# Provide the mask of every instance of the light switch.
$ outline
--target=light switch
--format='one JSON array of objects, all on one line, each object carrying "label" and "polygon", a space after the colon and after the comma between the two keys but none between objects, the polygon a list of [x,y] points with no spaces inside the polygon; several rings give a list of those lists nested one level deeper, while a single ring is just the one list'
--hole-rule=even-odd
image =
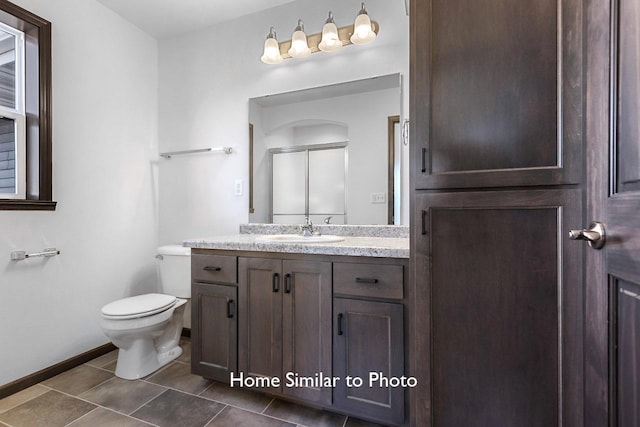
[{"label": "light switch", "polygon": [[374,204],[381,204],[386,203],[386,193],[371,193],[371,203]]},{"label": "light switch", "polygon": [[234,194],[237,196],[242,196],[243,194],[243,180],[241,179],[236,179],[234,183]]}]

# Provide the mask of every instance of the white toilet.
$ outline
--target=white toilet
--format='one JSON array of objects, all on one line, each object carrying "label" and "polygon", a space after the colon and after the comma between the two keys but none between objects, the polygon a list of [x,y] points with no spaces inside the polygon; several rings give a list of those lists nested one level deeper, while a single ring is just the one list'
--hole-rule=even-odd
[{"label": "white toilet", "polygon": [[191,298],[190,271],[190,248],[174,245],[158,247],[159,273],[162,293],[151,293],[118,300],[105,305],[101,310],[101,325],[105,334],[119,350],[115,376],[126,379],[137,379],[148,375],[181,355],[182,351],[178,343],[182,332],[184,311],[187,298]]}]

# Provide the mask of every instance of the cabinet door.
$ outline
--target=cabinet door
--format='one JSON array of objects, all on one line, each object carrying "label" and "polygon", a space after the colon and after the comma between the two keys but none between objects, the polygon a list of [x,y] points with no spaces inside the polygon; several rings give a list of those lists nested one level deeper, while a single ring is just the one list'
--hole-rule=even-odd
[{"label": "cabinet door", "polygon": [[493,0],[474,2],[463,0],[414,0],[411,6],[411,114],[412,166],[415,187],[423,189],[465,188],[573,184],[580,183],[582,173],[584,93],[583,75],[583,3],[576,0],[503,1]]},{"label": "cabinet door", "polygon": [[192,373],[229,384],[230,372],[237,372],[237,289],[233,286],[193,283],[192,288]]},{"label": "cabinet door", "polygon": [[[284,260],[283,265],[284,278],[283,285],[283,376],[289,375],[313,379],[317,376],[332,377],[331,335],[332,271],[331,262],[291,261]],[[319,384],[309,384],[302,382],[303,387],[285,387],[282,391],[286,394],[318,403],[331,405],[332,387],[323,387]]]},{"label": "cabinet door", "polygon": [[565,427],[584,425],[581,419],[584,377],[583,352],[584,287],[582,283],[582,260],[584,248],[565,238],[569,224],[580,223],[582,192],[578,189],[542,189],[527,191],[424,193],[415,196],[414,259],[418,310],[416,314],[416,338],[421,340],[414,356],[418,386],[415,390],[418,400],[416,425],[440,427],[476,426]]},{"label": "cabinet door", "polygon": [[[334,407],[348,412],[364,415],[379,422],[386,422],[400,425],[404,419],[404,389],[400,387],[391,387],[376,380],[369,388],[370,374],[378,374],[385,378],[402,377],[404,373],[403,304],[375,302],[338,298],[334,298],[334,313],[336,320],[334,335],[334,375],[340,377],[334,392]],[[363,382],[360,387],[347,387],[346,376],[362,378]]]},{"label": "cabinet door", "polygon": [[[280,260],[253,258],[239,258],[239,296],[240,318],[239,341],[239,368],[246,376],[269,377],[280,377],[282,368],[282,273]],[[279,389],[268,389],[264,391],[279,391]]]}]

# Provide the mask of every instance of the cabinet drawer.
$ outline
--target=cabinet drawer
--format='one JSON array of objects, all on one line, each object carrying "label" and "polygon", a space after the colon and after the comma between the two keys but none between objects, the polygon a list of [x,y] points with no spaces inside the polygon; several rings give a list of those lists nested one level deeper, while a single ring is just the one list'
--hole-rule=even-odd
[{"label": "cabinet drawer", "polygon": [[333,282],[334,280],[334,294],[365,297],[392,299],[403,299],[403,266],[397,265],[364,264],[352,263],[334,263]]},{"label": "cabinet drawer", "polygon": [[237,256],[214,255],[192,254],[191,259],[191,268],[192,280],[199,281],[222,283],[237,283]]}]

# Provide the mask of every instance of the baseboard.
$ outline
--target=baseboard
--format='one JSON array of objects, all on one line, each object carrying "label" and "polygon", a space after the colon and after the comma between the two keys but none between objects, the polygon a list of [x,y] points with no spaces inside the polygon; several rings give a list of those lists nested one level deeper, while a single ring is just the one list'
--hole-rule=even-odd
[{"label": "baseboard", "polygon": [[61,373],[83,364],[89,361],[117,349],[110,343],[106,344],[78,355],[19,379],[5,385],[0,386],[0,399],[4,398],[55,376]]},{"label": "baseboard", "polygon": [[[89,361],[102,355],[117,349],[111,342],[71,358],[12,382],[5,385],[0,386],[0,399],[4,398],[55,376],[59,374]],[[183,328],[180,336],[190,338],[191,336],[191,329],[187,328]]]}]

